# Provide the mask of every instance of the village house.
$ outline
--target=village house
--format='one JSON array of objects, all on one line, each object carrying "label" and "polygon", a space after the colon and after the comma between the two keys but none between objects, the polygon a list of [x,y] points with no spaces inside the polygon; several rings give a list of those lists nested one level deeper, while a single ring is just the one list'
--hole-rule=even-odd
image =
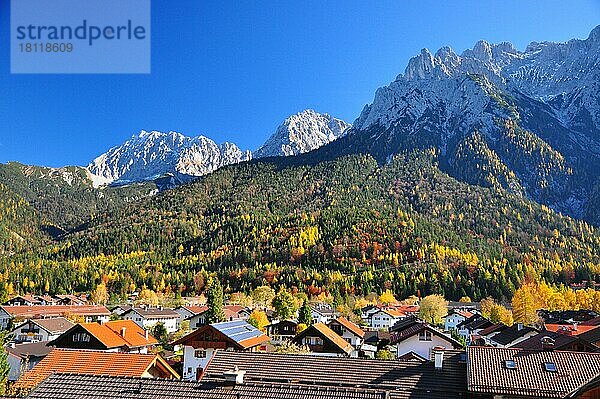
[{"label": "village house", "polygon": [[179,306],[173,310],[179,315],[178,320],[178,324],[181,324],[181,322],[195,315],[205,312],[209,308],[205,305],[186,305],[182,306]]},{"label": "village house", "polygon": [[460,323],[456,327],[457,332],[461,336],[469,343],[474,339],[479,338],[479,332],[494,325],[493,323],[484,317],[478,314],[474,314],[474,315]]},{"label": "village house", "polygon": [[350,343],[345,340],[323,323],[317,323],[310,326],[298,334],[292,341],[294,343],[301,346],[307,346],[313,354],[324,356],[342,356],[346,357],[350,355],[354,349]]},{"label": "village house", "polygon": [[178,379],[180,375],[159,355],[153,354],[123,353],[54,349],[41,361],[16,381],[15,388],[27,391],[34,388],[51,375],[57,373],[87,375],[104,375],[124,377],[156,378],[167,379]]},{"label": "village house", "polygon": [[11,344],[6,348],[7,356],[7,360],[10,369],[8,377],[8,381],[13,382],[17,380],[22,374],[37,365],[42,359],[48,355],[52,349],[51,347],[47,346],[47,342],[35,342],[37,343]]},{"label": "village house", "polygon": [[[248,309],[238,305],[225,305],[223,309],[225,316],[225,321],[246,320],[248,319],[251,312]],[[206,315],[207,315],[208,307],[206,306],[198,306],[196,307],[186,307],[195,311],[195,313],[191,316],[190,316],[185,320],[188,320],[192,329],[198,328],[207,324]]]},{"label": "village house", "polygon": [[180,315],[172,309],[157,307],[133,307],[120,316],[125,320],[130,320],[134,322],[139,326],[147,330],[153,328],[157,323],[162,323],[169,334],[177,331],[179,324],[178,322]]},{"label": "village house", "polygon": [[474,315],[471,311],[466,310],[454,309],[449,312],[444,318],[444,329],[447,331],[456,330],[458,324],[460,324]]},{"label": "village house", "polygon": [[326,324],[330,321],[338,316],[338,315],[332,306],[326,303],[318,302],[309,304],[311,311],[311,316],[313,324],[322,323]]},{"label": "village house", "polygon": [[368,326],[373,329],[386,329],[388,330],[397,323],[404,320],[408,317],[406,314],[399,310],[392,308],[381,307],[376,309],[378,310],[369,312],[369,315],[365,321]]},{"label": "village house", "polygon": [[110,309],[112,313],[113,314],[119,317],[121,317],[123,314],[132,309],[133,306],[129,305],[118,305]]},{"label": "village house", "polygon": [[501,323],[492,326],[480,331],[478,335],[483,339],[486,345],[504,348],[508,348],[516,345],[538,334],[538,330],[529,326],[525,326],[521,323],[516,323],[511,326],[507,326]]},{"label": "village house", "polygon": [[425,322],[412,318],[396,323],[390,331],[390,344],[395,345],[397,357],[400,358],[408,354],[414,353],[421,358],[428,359],[431,357],[434,348],[457,349],[463,347],[459,342]]},{"label": "village house", "polygon": [[298,325],[297,321],[289,320],[282,320],[275,323],[268,325],[265,327],[267,335],[268,335],[272,344],[277,345],[284,343],[282,342],[291,341],[295,336],[297,331]]},{"label": "village house", "polygon": [[262,345],[269,341],[269,337],[242,319],[212,324],[202,326],[183,337],[175,341],[172,345],[179,345],[183,346],[183,379],[198,379],[201,375],[215,353],[220,350],[247,351],[255,351]]},{"label": "village house", "polygon": [[377,351],[384,350],[392,352],[395,351],[395,347],[390,346],[390,335],[389,331],[374,330],[372,331],[365,331],[364,342],[361,348],[362,357],[370,358],[374,358],[377,352]]},{"label": "village house", "polygon": [[547,350],[573,351],[582,352],[593,352],[598,351],[600,347],[584,340],[580,336],[563,334],[559,332],[547,331],[542,331],[535,335],[514,345],[513,347],[528,350],[538,351]]},{"label": "village house", "polygon": [[48,344],[58,348],[71,349],[92,350],[112,352],[139,353],[146,354],[149,349],[159,343],[149,332],[130,320],[118,320],[108,322],[103,324],[93,323],[82,323],[74,326],[54,340]]},{"label": "village house", "polygon": [[27,320],[15,328],[11,332],[11,336],[13,336],[13,341],[17,343],[49,341],[56,338],[75,325],[64,317],[57,317],[59,318],[41,319],[31,319]]},{"label": "village house", "polygon": [[352,345],[353,349],[350,355],[352,357],[358,357],[361,349],[363,345],[364,341],[365,332],[357,325],[344,317],[338,317],[328,323],[328,327],[333,331],[344,339],[344,340]]},{"label": "village house", "polygon": [[7,329],[11,323],[14,325],[28,319],[37,319],[63,317],[70,319],[80,319],[86,323],[97,322],[104,322],[109,321],[110,313],[106,307],[98,305],[35,305],[31,306],[0,306],[0,328]]}]

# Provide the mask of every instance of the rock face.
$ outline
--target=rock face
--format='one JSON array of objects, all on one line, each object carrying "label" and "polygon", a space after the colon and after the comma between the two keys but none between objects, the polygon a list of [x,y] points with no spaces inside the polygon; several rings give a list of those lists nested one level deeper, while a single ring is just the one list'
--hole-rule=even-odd
[{"label": "rock face", "polygon": [[346,136],[323,149],[328,155],[368,151],[382,163],[395,153],[417,149],[433,148],[439,154],[440,166],[449,173],[470,183],[493,187],[501,187],[548,205],[559,211],[598,222],[600,218],[590,198],[597,198],[600,169],[600,27],[596,27],[586,40],[572,40],[566,43],[532,43],[522,52],[509,43],[492,44],[480,40],[473,48],[458,55],[449,47],[440,48],[434,55],[426,49],[410,60],[404,73],[387,86],[377,90],[372,104],[366,106]]},{"label": "rock face", "polygon": [[[112,148],[92,161],[87,168],[96,186],[111,184],[123,184],[161,179],[161,187],[169,188],[193,178],[210,173],[223,166],[250,160],[254,155],[249,151],[243,151],[233,143],[227,142],[219,145],[205,136],[190,137],[174,132],[165,133],[155,131],[149,132],[143,131],[120,145]],[[320,114],[310,109],[288,117],[284,122],[260,149],[255,152],[254,157],[282,156],[295,155],[313,150],[338,138],[350,127],[348,123],[325,114]]]},{"label": "rock face", "polygon": [[326,114],[321,114],[311,110],[306,110],[289,117],[278,127],[276,131],[254,154],[255,158],[277,156],[290,156],[308,152],[316,149],[335,140],[345,134],[350,124]]},{"label": "rock face", "polygon": [[199,176],[209,173],[223,166],[248,160],[252,157],[250,151],[242,151],[234,144],[228,142],[218,145],[212,140],[203,136],[193,137],[188,137],[175,132],[166,133],[154,131],[150,132],[143,131],[138,135],[134,136],[123,144],[112,148],[91,162],[87,169],[93,174],[108,183],[124,183],[154,180],[166,174],[170,174],[181,178]]}]

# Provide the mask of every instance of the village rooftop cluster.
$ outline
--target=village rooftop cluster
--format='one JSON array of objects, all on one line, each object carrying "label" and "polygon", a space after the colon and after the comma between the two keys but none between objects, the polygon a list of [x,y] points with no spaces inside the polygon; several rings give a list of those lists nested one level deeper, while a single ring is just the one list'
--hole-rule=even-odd
[{"label": "village rooftop cluster", "polygon": [[[598,398],[600,394],[600,315],[590,310],[538,311],[538,322],[528,325],[495,323],[482,315],[480,302],[446,302],[445,314],[438,323],[424,320],[420,301],[367,304],[353,317],[347,317],[327,302],[307,301],[289,317],[281,318],[272,306],[251,307],[226,302],[221,305],[222,321],[210,322],[214,309],[202,298],[185,298],[185,304],[170,308],[132,303],[110,307],[89,304],[85,295],[37,296],[16,296],[0,307],[0,324],[10,340],[5,349],[10,367],[8,395],[12,397],[43,398],[259,398],[381,398]],[[266,320],[257,323],[256,314],[266,315]]]}]

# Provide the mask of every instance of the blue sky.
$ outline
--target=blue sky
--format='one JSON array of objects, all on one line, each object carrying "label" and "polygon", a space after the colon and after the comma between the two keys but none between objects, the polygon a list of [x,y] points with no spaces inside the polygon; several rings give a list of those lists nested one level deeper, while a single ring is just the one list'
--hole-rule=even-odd
[{"label": "blue sky", "polygon": [[351,122],[357,117],[364,105],[370,103],[377,88],[388,83],[404,70],[408,60],[424,47],[434,50],[446,44],[460,52],[482,38],[491,42],[510,41],[521,50],[531,41],[565,41],[571,38],[586,38],[593,27],[600,23],[600,0],[487,1],[370,1],[360,0],[296,1],[152,0],[152,73],[148,75],[10,75],[9,70],[9,1],[0,0],[0,162],[15,160],[29,164],[60,166],[70,164],[85,165],[96,156],[141,130],[174,130],[189,135],[203,134],[219,142],[232,141],[245,149],[257,149],[286,116],[307,108],[328,113]]}]

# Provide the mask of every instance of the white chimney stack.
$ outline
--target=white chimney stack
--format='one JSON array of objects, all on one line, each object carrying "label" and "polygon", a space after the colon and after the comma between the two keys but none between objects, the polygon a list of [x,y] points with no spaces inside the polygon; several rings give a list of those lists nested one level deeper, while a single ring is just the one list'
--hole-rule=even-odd
[{"label": "white chimney stack", "polygon": [[148,330],[145,330],[145,339],[148,340],[149,338],[149,334]]},{"label": "white chimney stack", "polygon": [[244,382],[244,376],[246,372],[247,371],[240,370],[236,365],[233,370],[228,371],[223,374],[226,383],[233,384],[243,384]]},{"label": "white chimney stack", "polygon": [[121,330],[121,335],[124,339],[126,332],[126,327],[122,327]]},{"label": "white chimney stack", "polygon": [[444,352],[443,348],[435,347],[437,348],[433,348],[434,362],[435,368],[436,370],[440,370],[443,368]]}]

